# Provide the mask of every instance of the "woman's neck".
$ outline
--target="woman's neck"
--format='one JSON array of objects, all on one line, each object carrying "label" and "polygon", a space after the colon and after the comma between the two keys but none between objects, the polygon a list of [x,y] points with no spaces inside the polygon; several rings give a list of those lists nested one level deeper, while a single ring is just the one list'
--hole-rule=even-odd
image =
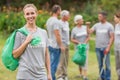
[{"label": "woman's neck", "polygon": [[120,24],[120,21],[117,23]]},{"label": "woman's neck", "polygon": [[34,24],[27,24],[25,25],[27,29],[31,32],[35,32],[37,28],[38,27]]},{"label": "woman's neck", "polygon": [[83,25],[78,24],[77,27],[79,28]]}]

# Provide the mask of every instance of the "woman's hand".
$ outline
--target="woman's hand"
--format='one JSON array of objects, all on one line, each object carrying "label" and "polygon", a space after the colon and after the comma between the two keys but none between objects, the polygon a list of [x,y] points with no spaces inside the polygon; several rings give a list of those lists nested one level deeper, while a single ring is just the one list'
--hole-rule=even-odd
[{"label": "woman's hand", "polygon": [[52,80],[51,74],[48,74],[47,76],[48,80]]},{"label": "woman's hand", "polygon": [[25,43],[29,44],[31,41],[33,37],[32,34],[29,34],[26,38]]}]

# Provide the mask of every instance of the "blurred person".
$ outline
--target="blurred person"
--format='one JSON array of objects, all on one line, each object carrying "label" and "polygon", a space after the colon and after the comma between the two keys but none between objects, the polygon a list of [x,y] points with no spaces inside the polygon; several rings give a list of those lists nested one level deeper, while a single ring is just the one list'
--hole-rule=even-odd
[{"label": "blurred person", "polygon": [[[106,68],[106,69],[102,71],[102,75],[101,73],[100,76],[101,80],[111,80],[111,75],[110,60],[110,49],[112,45],[114,38],[114,29],[112,24],[107,21],[107,13],[103,11],[98,13],[98,18],[99,22],[94,25],[93,26],[91,29],[88,29],[89,31],[89,33],[91,33],[95,32],[96,36],[96,49],[95,47],[96,51],[96,54],[99,66],[99,73],[100,73],[103,66],[103,61],[105,54],[106,56],[105,64]],[[87,25],[88,27],[89,28],[89,24]]]},{"label": "blurred person", "polygon": [[61,29],[61,34],[62,42],[63,46],[64,44],[65,50],[64,52],[61,52],[60,56],[60,60],[57,71],[57,80],[68,80],[68,79],[67,75],[68,77],[67,72],[68,61],[69,55],[69,43],[70,45],[69,38],[69,34],[70,28],[69,30],[69,25],[68,21],[70,16],[69,11],[65,10],[63,10],[60,15],[61,17],[60,23],[61,27],[60,25]]},{"label": "blurred person", "polygon": [[47,20],[46,24],[49,37],[49,49],[50,55],[51,65],[51,69],[52,79],[55,80],[56,80],[55,74],[56,74],[57,69],[60,57],[61,50],[62,51],[66,50],[64,49],[64,45],[62,43],[61,31],[60,22],[58,19],[58,15],[59,16],[61,11],[61,7],[58,5],[54,5],[52,8],[52,16]]},{"label": "blurred person", "polygon": [[116,13],[114,16],[114,20],[116,25],[115,26],[115,32],[114,37],[115,35],[114,47],[115,55],[116,65],[116,69],[118,77],[118,80],[120,80],[120,12]]},{"label": "blurred person", "polygon": [[83,16],[79,15],[76,15],[74,18],[74,23],[77,25],[72,29],[71,36],[71,43],[72,41],[75,45],[75,49],[76,51],[76,46],[79,44],[87,44],[86,58],[86,61],[84,66],[80,66],[79,64],[79,69],[80,73],[79,77],[83,77],[83,80],[88,80],[87,75],[88,59],[88,47],[89,35],[87,31],[87,27],[84,25],[83,24]]}]

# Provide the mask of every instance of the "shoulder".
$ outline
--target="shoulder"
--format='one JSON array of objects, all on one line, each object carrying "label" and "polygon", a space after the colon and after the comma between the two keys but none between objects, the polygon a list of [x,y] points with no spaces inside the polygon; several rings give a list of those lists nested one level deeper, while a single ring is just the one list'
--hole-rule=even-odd
[{"label": "shoulder", "polygon": [[46,33],[47,31],[46,30],[39,27],[37,27],[39,31]]},{"label": "shoulder", "polygon": [[44,29],[38,27],[39,32],[41,32],[43,34],[47,35],[47,31]]},{"label": "shoulder", "polygon": [[76,31],[77,29],[76,25],[72,30],[72,31]]},{"label": "shoulder", "polygon": [[99,22],[97,23],[96,23],[92,26],[98,26],[102,23]]},{"label": "shoulder", "polygon": [[113,28],[113,25],[109,22],[107,22],[107,24],[108,26]]},{"label": "shoulder", "polygon": [[86,25],[81,25],[83,26],[81,27],[86,29],[87,28]]}]

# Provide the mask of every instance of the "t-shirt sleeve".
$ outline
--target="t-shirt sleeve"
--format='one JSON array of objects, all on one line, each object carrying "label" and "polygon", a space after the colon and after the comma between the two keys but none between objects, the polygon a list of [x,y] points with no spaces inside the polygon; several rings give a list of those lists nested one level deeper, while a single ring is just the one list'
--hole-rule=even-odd
[{"label": "t-shirt sleeve", "polygon": [[114,33],[114,28],[111,23],[109,30],[109,33]]},{"label": "t-shirt sleeve", "polygon": [[93,27],[91,29],[95,31],[96,31],[96,28],[97,24],[93,25]]},{"label": "t-shirt sleeve", "polygon": [[46,42],[46,47],[49,47],[49,42],[47,32],[45,30]]},{"label": "t-shirt sleeve", "polygon": [[17,49],[21,44],[21,40],[20,42],[21,39],[20,32],[16,32],[16,34],[14,44],[14,48],[12,49]]},{"label": "t-shirt sleeve", "polygon": [[71,32],[71,38],[75,38],[74,28]]},{"label": "t-shirt sleeve", "polygon": [[53,26],[53,30],[59,30],[60,29],[60,25],[58,21],[54,22]]}]

